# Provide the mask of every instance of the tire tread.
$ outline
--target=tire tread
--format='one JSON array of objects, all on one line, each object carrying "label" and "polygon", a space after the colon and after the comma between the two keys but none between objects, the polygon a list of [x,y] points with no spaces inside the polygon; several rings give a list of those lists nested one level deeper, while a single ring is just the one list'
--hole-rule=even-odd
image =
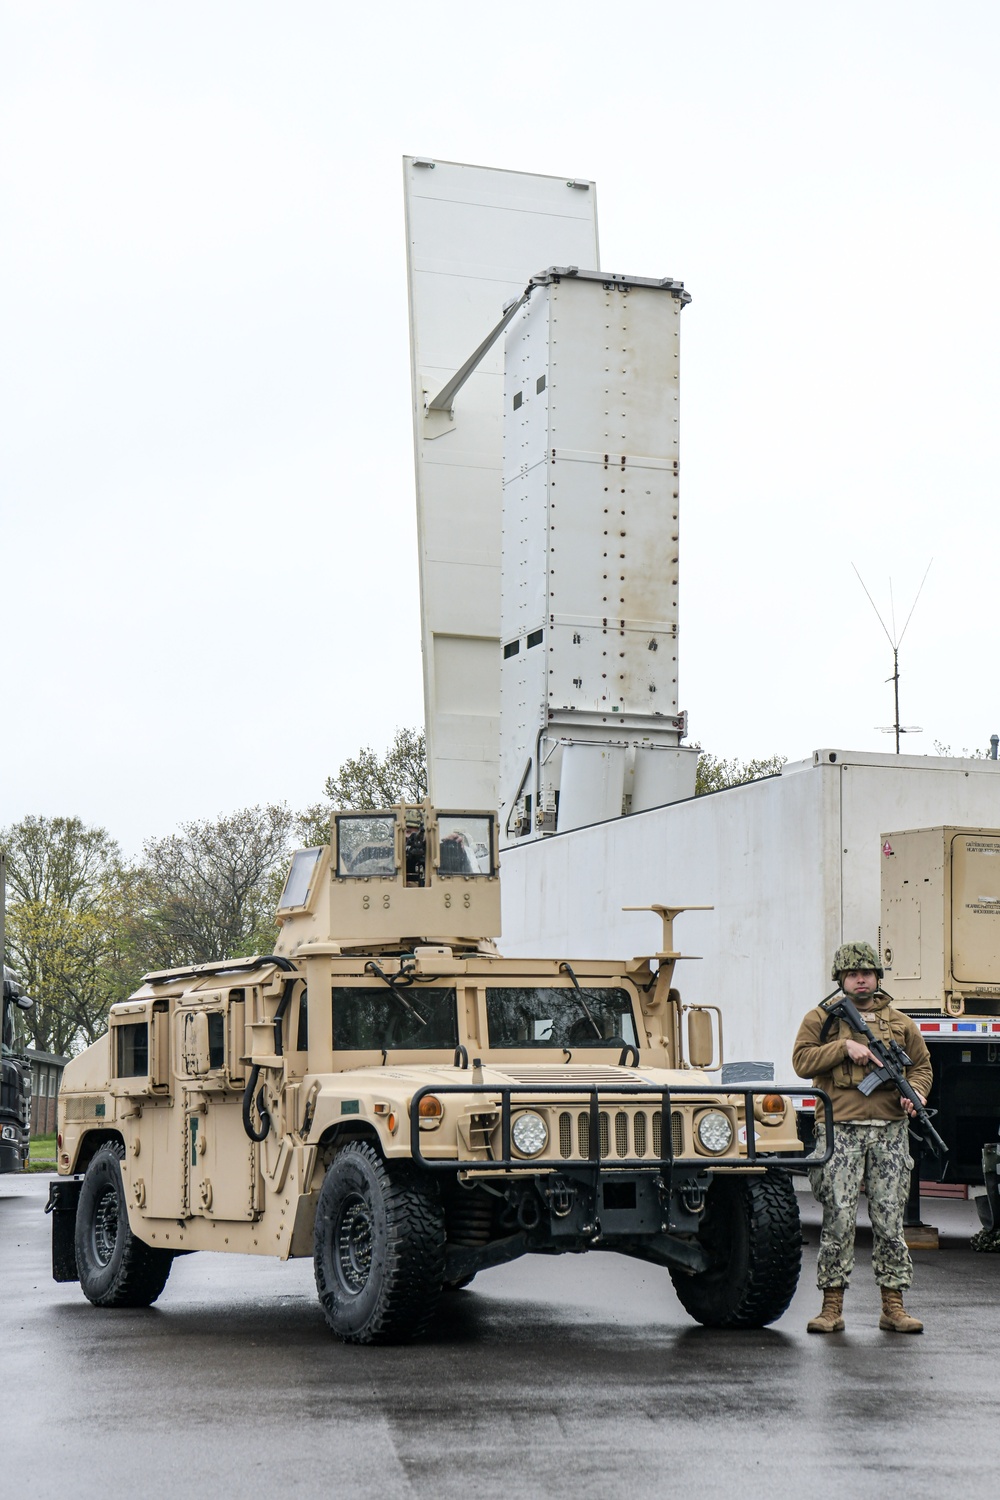
[{"label": "tire tread", "polygon": [[[170,1274],[173,1258],[172,1252],[150,1246],[134,1235],[129,1226],[122,1188],[120,1195],[120,1210],[119,1223],[124,1233],[124,1246],[118,1270],[109,1286],[102,1292],[88,1291],[84,1279],[86,1272],[85,1265],[80,1265],[81,1255],[78,1245],[77,1257],[84,1293],[95,1306],[117,1308],[137,1308],[150,1306],[160,1295]],[[109,1142],[100,1148],[92,1160],[89,1170],[104,1157],[115,1157],[119,1181],[121,1186],[120,1162],[125,1158],[124,1146],[117,1142]]]},{"label": "tire tread", "polygon": [[675,1289],[684,1308],[706,1327],[733,1329],[761,1328],[777,1320],[787,1310],[797,1286],[801,1265],[801,1224],[794,1188],[787,1174],[771,1171],[761,1178],[742,1180],[731,1190],[737,1214],[742,1215],[747,1261],[738,1284],[721,1285],[718,1271],[686,1276],[682,1273],[672,1273]]},{"label": "tire tread", "polygon": [[413,1167],[403,1164],[389,1166],[368,1142],[354,1142],[345,1147],[331,1166],[359,1159],[372,1174],[383,1201],[388,1225],[382,1288],[370,1318],[358,1329],[346,1329],[337,1318],[333,1290],[326,1285],[326,1274],[322,1264],[321,1237],[327,1231],[322,1196],[317,1213],[316,1281],[319,1296],[329,1325],[347,1343],[382,1344],[406,1342],[422,1336],[433,1319],[441,1295],[445,1265],[445,1229],[443,1212],[435,1192]]}]

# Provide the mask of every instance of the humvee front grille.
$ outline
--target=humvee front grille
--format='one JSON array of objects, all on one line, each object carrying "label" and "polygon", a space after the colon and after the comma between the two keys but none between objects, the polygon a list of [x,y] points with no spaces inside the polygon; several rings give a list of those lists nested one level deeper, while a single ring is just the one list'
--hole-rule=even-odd
[{"label": "humvee front grille", "polygon": [[[662,1141],[662,1111],[655,1111],[652,1118],[652,1152],[648,1151],[650,1137],[648,1114],[640,1109],[633,1114],[619,1109],[614,1118],[615,1154],[619,1159],[660,1157]],[[590,1155],[590,1117],[588,1111],[581,1111],[574,1116],[570,1111],[562,1111],[558,1117],[559,1153],[564,1160],[575,1156],[587,1159]],[[682,1155],[683,1127],[680,1112],[671,1111],[672,1155]],[[599,1115],[600,1133],[600,1149],[602,1158],[610,1158],[610,1115],[602,1110]],[[574,1152],[574,1126],[576,1137]]]},{"label": "humvee front grille", "polygon": [[647,1118],[645,1112],[639,1111],[635,1115],[633,1124],[636,1155],[640,1157],[645,1156],[647,1144]]},{"label": "humvee front grille", "polygon": [[[683,1124],[681,1115],[676,1111],[671,1111],[671,1151],[673,1156],[679,1156],[683,1154]],[[654,1157],[659,1157],[662,1153],[662,1112],[658,1110],[653,1113],[652,1121],[653,1151]]]}]

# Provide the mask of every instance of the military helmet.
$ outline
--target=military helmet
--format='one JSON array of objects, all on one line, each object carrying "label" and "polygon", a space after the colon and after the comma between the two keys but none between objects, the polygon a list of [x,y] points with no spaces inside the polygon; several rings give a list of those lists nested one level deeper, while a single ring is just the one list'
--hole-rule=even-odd
[{"label": "military helmet", "polygon": [[834,954],[830,977],[839,982],[843,974],[853,970],[872,969],[881,980],[884,971],[872,946],[866,942],[853,942],[840,945]]}]

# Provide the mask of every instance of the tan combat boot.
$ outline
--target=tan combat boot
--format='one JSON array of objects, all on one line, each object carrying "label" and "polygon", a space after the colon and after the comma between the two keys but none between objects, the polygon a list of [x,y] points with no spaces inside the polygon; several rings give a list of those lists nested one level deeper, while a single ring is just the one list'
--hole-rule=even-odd
[{"label": "tan combat boot", "polygon": [[923,1323],[908,1314],[903,1305],[902,1290],[895,1288],[881,1287],[882,1313],[879,1322],[880,1330],[916,1334],[923,1332]]},{"label": "tan combat boot", "polygon": [[807,1332],[826,1334],[844,1331],[845,1323],[842,1315],[844,1294],[844,1287],[823,1288],[823,1299],[821,1313],[807,1323]]}]

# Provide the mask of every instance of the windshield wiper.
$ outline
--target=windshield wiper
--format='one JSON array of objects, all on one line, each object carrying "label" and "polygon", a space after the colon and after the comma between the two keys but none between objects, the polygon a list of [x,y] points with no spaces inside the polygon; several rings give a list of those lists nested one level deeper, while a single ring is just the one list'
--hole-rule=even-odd
[{"label": "windshield wiper", "polygon": [[365,965],[365,972],[371,971],[387,985],[394,998],[416,1021],[421,1026],[427,1026],[427,1021],[404,995],[400,991],[399,986],[413,984],[412,978],[397,975],[392,977],[385,973],[378,964],[373,961],[368,961]]},{"label": "windshield wiper", "polygon": [[580,985],[571,966],[568,962],[560,962],[558,971],[567,973],[576,992],[576,996],[585,1016],[593,1031],[595,1038],[602,1041],[604,1040],[603,1032],[591,1012],[586,1002],[585,994]]}]

